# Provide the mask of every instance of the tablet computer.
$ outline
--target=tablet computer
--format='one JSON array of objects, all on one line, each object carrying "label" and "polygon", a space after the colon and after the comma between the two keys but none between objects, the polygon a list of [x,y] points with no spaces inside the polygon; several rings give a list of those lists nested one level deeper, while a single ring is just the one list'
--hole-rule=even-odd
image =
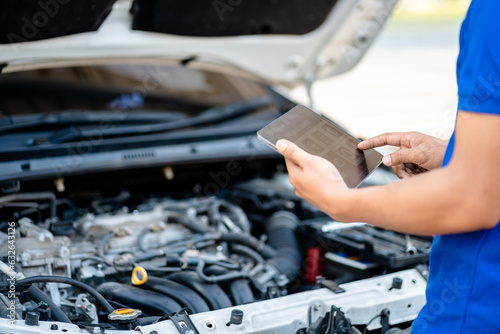
[{"label": "tablet computer", "polygon": [[321,156],[335,165],[349,188],[356,188],[380,165],[383,155],[372,149],[363,151],[357,148],[358,143],[362,141],[354,137],[325,117],[302,105],[298,105],[262,129],[257,132],[257,137],[267,145],[276,150],[276,142],[280,139],[286,139],[294,143],[307,152],[314,155]]}]

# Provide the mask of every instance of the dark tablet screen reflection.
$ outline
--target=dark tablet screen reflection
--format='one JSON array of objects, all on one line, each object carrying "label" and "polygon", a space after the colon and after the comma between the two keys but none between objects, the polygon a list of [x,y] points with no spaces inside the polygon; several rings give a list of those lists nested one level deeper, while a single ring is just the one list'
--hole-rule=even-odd
[{"label": "dark tablet screen reflection", "polygon": [[322,157],[333,163],[337,168],[344,179],[348,187],[355,188],[378,167],[382,159],[382,155],[373,149],[363,151],[358,149],[357,146],[360,140],[352,136],[326,118],[318,114],[306,107],[299,105],[265,127],[258,132],[258,138],[276,150],[276,142],[280,139],[286,139],[292,141],[308,153]]}]

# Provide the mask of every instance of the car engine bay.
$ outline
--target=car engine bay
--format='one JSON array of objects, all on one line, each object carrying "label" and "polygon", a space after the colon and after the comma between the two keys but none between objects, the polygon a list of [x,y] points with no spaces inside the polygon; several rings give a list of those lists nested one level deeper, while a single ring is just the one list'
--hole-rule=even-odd
[{"label": "car engine bay", "polygon": [[[8,94],[1,102],[5,117],[1,118],[0,181],[0,333],[99,333],[122,334],[140,331],[144,334],[249,333],[281,333],[320,334],[372,332],[384,334],[391,326],[408,326],[424,304],[428,260],[432,238],[405,235],[360,223],[346,224],[334,221],[294,193],[282,157],[257,139],[255,132],[296,105],[272,87],[235,77],[177,67],[108,65],[51,69],[4,74],[0,84]],[[361,186],[393,182],[396,176],[382,165]]]},{"label": "car engine bay", "polygon": [[[14,313],[17,323],[27,327],[32,316],[43,334],[43,326],[51,324],[70,331],[83,329],[91,333],[118,332],[167,323],[178,324],[170,330],[163,328],[158,333],[192,333],[229,330],[231,325],[242,332],[347,333],[354,330],[385,328],[382,321],[369,323],[369,319],[391,309],[391,325],[412,320],[425,302],[424,291],[430,239],[412,237],[410,246],[404,235],[361,224],[344,224],[336,222],[296,196],[280,161],[269,159],[263,162],[257,159],[246,166],[235,161],[209,165],[188,183],[191,168],[170,167],[163,170],[163,176],[141,171],[142,177],[127,174],[128,182],[123,182],[124,173],[113,176],[106,174],[96,179],[79,177],[44,187],[65,190],[63,194],[50,191],[13,193],[0,197],[2,216],[0,237],[3,257],[0,303],[0,316],[5,319]],[[347,305],[363,306],[355,300],[368,298],[371,292],[358,292],[372,287],[385,295],[359,315]],[[7,298],[13,275],[17,275],[15,281],[16,304],[12,306]],[[15,232],[15,262],[8,251],[13,228]],[[294,302],[306,309],[301,315],[286,310]],[[134,184],[130,190],[118,190],[113,184]],[[342,323],[343,329],[333,332],[328,322]],[[332,303],[331,298],[349,298],[341,304]],[[394,308],[394,303],[405,303],[402,313]],[[101,184],[101,193],[88,192]],[[256,174],[255,170],[271,170],[265,175]],[[276,316],[284,322],[282,326],[276,325]],[[274,320],[267,322],[261,310]],[[173,183],[179,177],[183,186]],[[345,287],[354,284],[354,292]],[[389,328],[388,313],[385,330]],[[143,176],[150,174],[147,183]]]}]

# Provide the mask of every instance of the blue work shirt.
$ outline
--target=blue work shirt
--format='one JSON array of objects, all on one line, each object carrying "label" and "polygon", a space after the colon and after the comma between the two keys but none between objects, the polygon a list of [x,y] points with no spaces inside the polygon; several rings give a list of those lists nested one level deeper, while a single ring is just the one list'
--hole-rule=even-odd
[{"label": "blue work shirt", "polygon": [[[427,303],[413,324],[412,334],[425,333],[451,333],[455,334],[476,333],[500,333],[500,224],[492,229],[460,234],[437,236],[434,241],[430,261],[430,274],[426,293]],[[468,13],[462,25],[460,36],[460,52],[457,63],[457,78],[459,99],[458,110],[490,114],[500,114],[500,0],[472,0]],[[455,135],[452,135],[442,165],[446,166],[452,157],[455,143]],[[474,152],[471,152],[471,159],[474,159]],[[500,152],[491,152],[491,154],[500,154]]]}]

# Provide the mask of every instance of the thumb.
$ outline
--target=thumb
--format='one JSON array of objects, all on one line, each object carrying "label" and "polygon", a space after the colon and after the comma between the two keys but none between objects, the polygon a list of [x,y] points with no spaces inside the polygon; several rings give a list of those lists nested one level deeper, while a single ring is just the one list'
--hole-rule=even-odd
[{"label": "thumb", "polygon": [[400,149],[395,152],[391,154],[387,155],[383,157],[382,162],[387,166],[396,166],[405,163],[418,163],[415,155],[416,153],[414,150],[410,149]]},{"label": "thumb", "polygon": [[311,156],[310,154],[303,150],[295,144],[287,140],[281,139],[277,142],[276,146],[279,152],[287,159],[299,166],[302,166]]}]

